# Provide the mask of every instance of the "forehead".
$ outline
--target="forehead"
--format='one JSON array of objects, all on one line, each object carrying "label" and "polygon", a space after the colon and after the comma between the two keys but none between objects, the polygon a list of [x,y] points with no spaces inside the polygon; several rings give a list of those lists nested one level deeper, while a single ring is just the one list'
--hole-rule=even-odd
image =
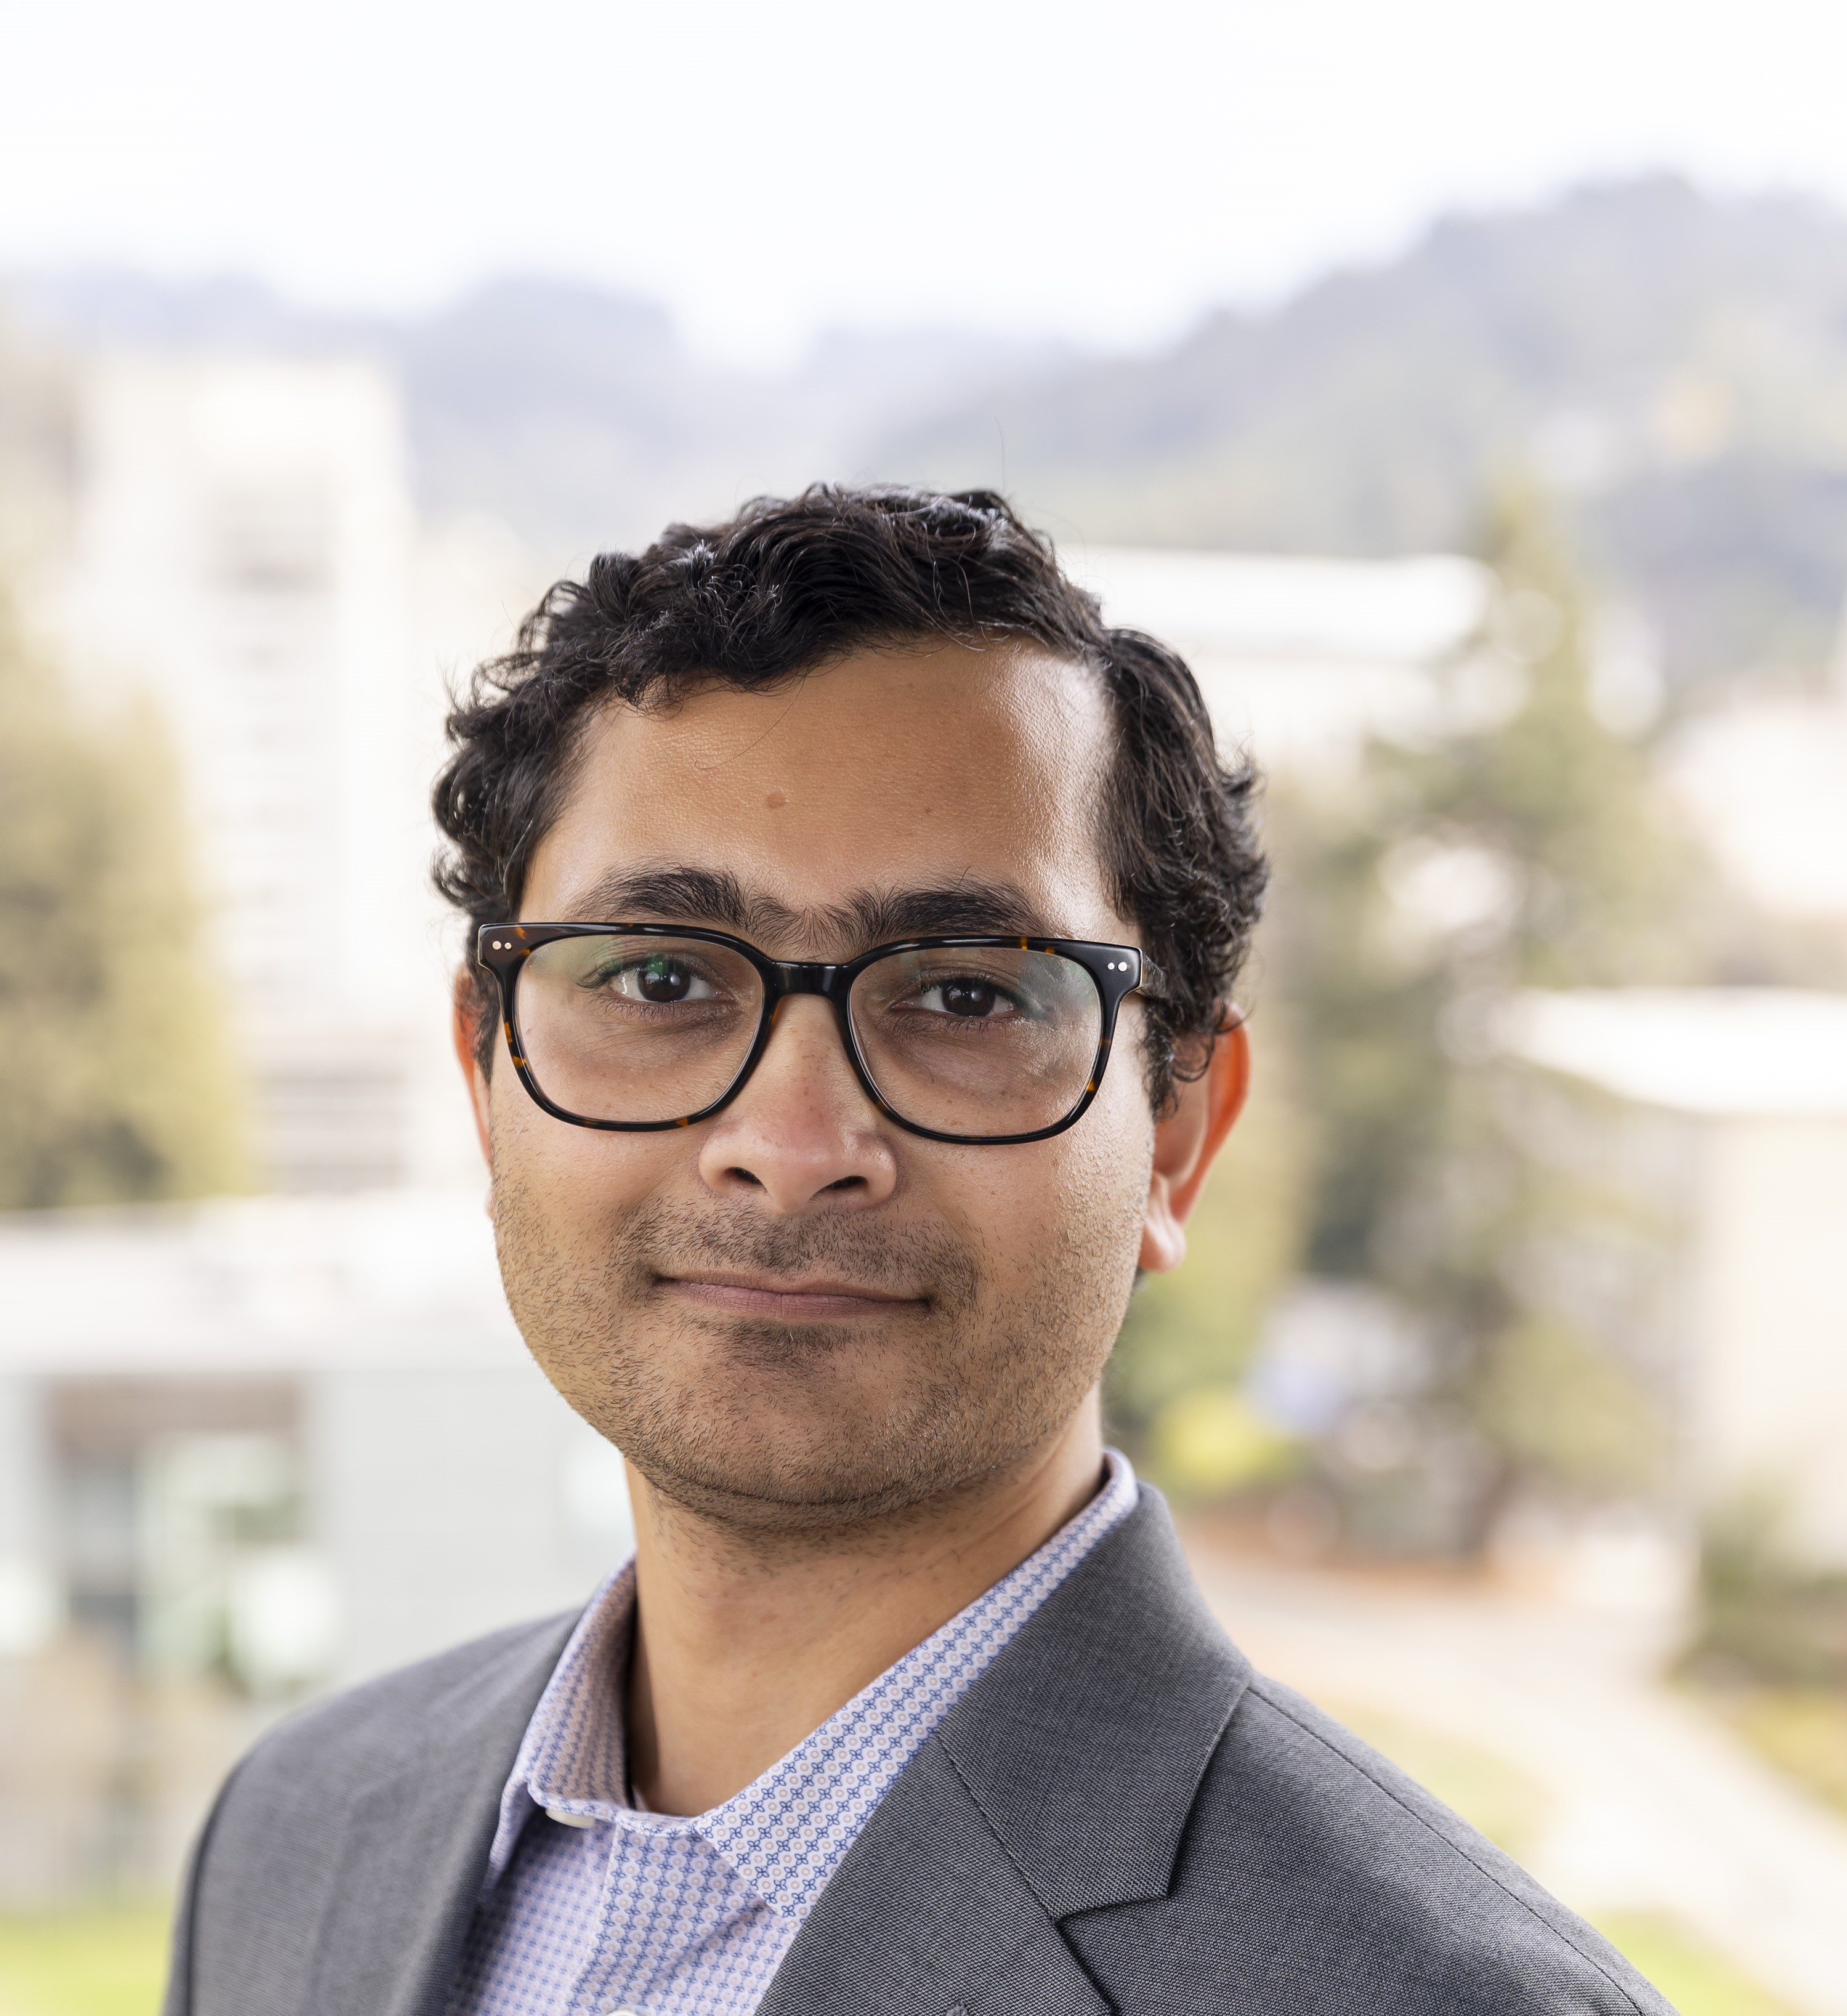
[{"label": "forehead", "polygon": [[860,891],[950,887],[959,879],[1017,884],[1050,931],[1089,935],[1113,923],[1095,839],[1096,811],[1111,742],[1107,697],[1093,673],[1032,649],[944,647],[862,653],[766,693],[703,689],[657,712],[609,707],[589,725],[562,808],[531,862],[521,909],[527,917],[570,918],[610,876],[642,867],[690,867],[733,874],[750,890],[798,911],[838,907]]}]

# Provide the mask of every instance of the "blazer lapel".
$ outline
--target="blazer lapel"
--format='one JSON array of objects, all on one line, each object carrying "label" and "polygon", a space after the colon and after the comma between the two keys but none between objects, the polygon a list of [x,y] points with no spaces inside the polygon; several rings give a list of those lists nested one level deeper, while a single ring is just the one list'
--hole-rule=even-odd
[{"label": "blazer lapel", "polygon": [[756,2016],[1110,2016],[1104,2002],[970,1798],[946,1751],[927,1743],[867,1823],[777,1971]]},{"label": "blazer lapel", "polygon": [[819,2008],[875,2016],[1103,2016],[1109,2008],[1057,1929],[1071,1914],[1167,1895],[1183,1831],[1204,1771],[1251,1672],[1197,1597],[1162,1499],[1145,1486],[1138,1507],[1057,1590],[950,1714],[882,1802],[823,1895],[772,1983],[758,2016],[809,2016]]},{"label": "blazer lapel", "polygon": [[572,1615],[535,1638],[530,1635],[431,1707],[401,1766],[380,1778],[354,1805],[342,1841],[344,1868],[321,1928],[312,1985],[302,2007],[316,2016],[441,2016],[484,1877],[503,1788],[530,1719],[577,1618]]}]

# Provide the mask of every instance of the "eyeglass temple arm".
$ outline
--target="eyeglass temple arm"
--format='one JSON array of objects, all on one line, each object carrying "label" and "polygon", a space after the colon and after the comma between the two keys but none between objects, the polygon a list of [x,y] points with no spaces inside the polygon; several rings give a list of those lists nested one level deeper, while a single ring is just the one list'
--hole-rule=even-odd
[{"label": "eyeglass temple arm", "polygon": [[[1151,999],[1159,1000],[1170,998],[1170,992],[1163,970],[1144,954],[1142,958],[1140,977],[1134,991]],[[1222,1020],[1216,1034],[1226,1035],[1245,1024],[1249,1017],[1249,1010],[1237,1003],[1228,1000],[1222,1004]]]}]

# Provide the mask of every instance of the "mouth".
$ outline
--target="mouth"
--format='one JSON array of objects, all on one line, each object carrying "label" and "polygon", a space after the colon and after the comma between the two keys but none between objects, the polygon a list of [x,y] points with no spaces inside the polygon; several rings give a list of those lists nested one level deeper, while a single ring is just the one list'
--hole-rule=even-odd
[{"label": "mouth", "polygon": [[929,1306],[927,1298],[905,1296],[866,1285],[823,1278],[795,1278],[750,1271],[715,1270],[693,1274],[657,1276],[657,1287],[676,1299],[716,1313],[793,1323],[859,1319],[924,1312]]}]

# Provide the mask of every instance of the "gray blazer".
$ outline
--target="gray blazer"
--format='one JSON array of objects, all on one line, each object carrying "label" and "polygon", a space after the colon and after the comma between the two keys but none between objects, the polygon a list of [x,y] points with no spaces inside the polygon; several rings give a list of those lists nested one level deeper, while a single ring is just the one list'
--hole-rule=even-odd
[{"label": "gray blazer", "polygon": [[[1252,1673],[1194,1588],[1162,1499],[1145,1488],[1138,1506],[1037,1612],[931,1737],[869,1821],[789,1950],[760,2007],[768,2016],[1388,2016],[1666,2012],[1669,2006],[1604,1941],[1444,1807],[1302,1697]],[[504,1632],[371,1683],[280,1726],[238,1766],[200,1840],[178,1917],[166,2016],[442,2016],[496,1824],[499,1798],[530,1716],[575,1620],[567,1617]]]}]

